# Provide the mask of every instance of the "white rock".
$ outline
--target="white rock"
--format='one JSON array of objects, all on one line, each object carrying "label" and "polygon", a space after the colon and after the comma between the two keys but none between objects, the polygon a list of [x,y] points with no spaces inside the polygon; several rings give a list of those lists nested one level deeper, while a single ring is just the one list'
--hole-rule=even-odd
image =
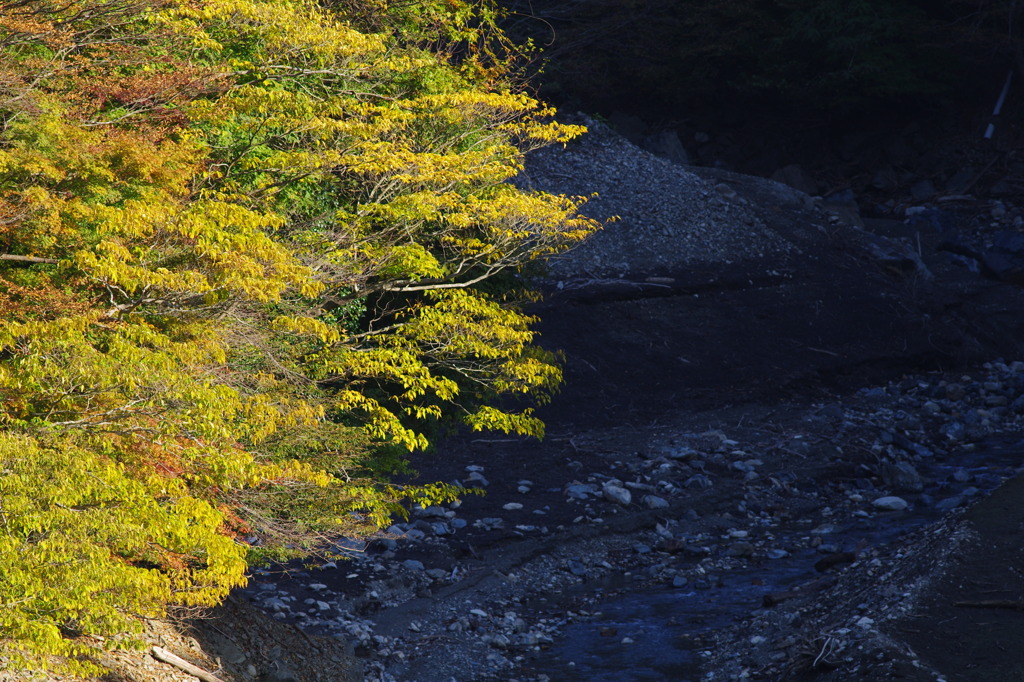
[{"label": "white rock", "polygon": [[276,597],[273,597],[264,601],[262,606],[266,609],[270,609],[276,613],[283,613],[291,610],[289,605],[281,599]]},{"label": "white rock", "polygon": [[888,511],[899,511],[907,509],[909,507],[909,503],[901,497],[893,496],[884,496],[873,501],[873,506],[878,509]]},{"label": "white rock", "polygon": [[645,507],[649,509],[656,509],[667,508],[670,504],[664,499],[654,495],[647,495],[642,498]]},{"label": "white rock", "polygon": [[523,504],[519,503],[511,502],[503,505],[503,509],[507,511],[514,511],[523,509]]},{"label": "white rock", "polygon": [[632,497],[630,491],[623,487],[611,484],[606,484],[603,488],[603,494],[606,499],[610,501],[624,506],[630,504]]}]

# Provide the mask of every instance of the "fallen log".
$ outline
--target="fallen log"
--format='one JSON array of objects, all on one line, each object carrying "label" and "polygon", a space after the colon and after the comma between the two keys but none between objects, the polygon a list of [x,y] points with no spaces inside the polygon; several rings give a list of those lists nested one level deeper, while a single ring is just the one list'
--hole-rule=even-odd
[{"label": "fallen log", "polygon": [[205,670],[158,646],[152,647],[152,654],[154,658],[178,668],[191,675],[205,682],[223,682],[222,679]]}]

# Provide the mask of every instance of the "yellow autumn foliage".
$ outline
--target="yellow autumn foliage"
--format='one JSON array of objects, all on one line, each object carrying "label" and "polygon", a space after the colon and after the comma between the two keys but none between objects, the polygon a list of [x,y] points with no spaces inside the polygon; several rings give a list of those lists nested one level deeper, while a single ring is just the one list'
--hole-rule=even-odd
[{"label": "yellow autumn foliage", "polygon": [[351,0],[328,6],[306,0],[28,0],[0,6],[0,491],[0,667],[89,673],[91,648],[101,635],[115,646],[130,646],[140,617],[161,615],[170,604],[211,605],[243,582],[255,541],[282,551],[307,551],[324,533],[357,534],[384,524],[407,503],[452,499],[459,491],[442,484],[403,488],[381,480],[371,461],[380,448],[425,448],[438,421],[540,436],[544,427],[529,410],[503,410],[503,395],[546,400],[562,378],[552,355],[533,346],[532,318],[519,310],[522,268],[573,246],[598,226],[578,213],[582,199],[523,191],[512,184],[528,149],[569,140],[583,130],[554,122],[550,108],[517,91],[506,77],[515,50],[495,27],[495,9],[484,1],[432,0],[391,8],[374,0]]}]

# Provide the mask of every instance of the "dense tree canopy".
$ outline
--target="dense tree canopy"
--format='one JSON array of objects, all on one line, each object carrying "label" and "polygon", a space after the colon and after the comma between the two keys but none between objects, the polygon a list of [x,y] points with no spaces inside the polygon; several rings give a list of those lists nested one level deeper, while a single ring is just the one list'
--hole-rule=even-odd
[{"label": "dense tree canopy", "polygon": [[545,399],[561,380],[553,356],[533,346],[532,319],[517,308],[516,274],[524,265],[564,250],[597,227],[577,214],[580,199],[521,191],[509,183],[530,148],[570,139],[582,130],[550,121],[551,110],[510,88],[507,73],[515,50],[494,27],[494,12],[486,3],[437,0],[391,6],[379,0],[20,0],[0,8],[0,667],[88,669],[91,646],[129,646],[138,616],[161,615],[168,604],[213,604],[243,580],[252,541],[292,550],[324,531],[355,533],[385,521],[404,500],[431,501],[457,494],[449,485],[402,487],[375,480],[367,464],[376,447],[424,448],[432,423],[454,418],[474,428],[540,435],[543,427],[527,409],[503,410],[503,396]]}]

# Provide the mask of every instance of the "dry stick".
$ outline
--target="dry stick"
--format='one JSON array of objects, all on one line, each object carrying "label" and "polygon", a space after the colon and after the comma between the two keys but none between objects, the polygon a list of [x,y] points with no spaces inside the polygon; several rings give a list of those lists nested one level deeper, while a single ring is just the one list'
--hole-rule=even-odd
[{"label": "dry stick", "polygon": [[223,682],[222,679],[188,662],[176,655],[158,646],[153,646],[152,651],[153,657],[178,668],[205,682]]},{"label": "dry stick", "polygon": [[55,264],[59,263],[57,259],[37,257],[8,254],[0,254],[0,260],[4,260],[22,262],[34,263]]}]

